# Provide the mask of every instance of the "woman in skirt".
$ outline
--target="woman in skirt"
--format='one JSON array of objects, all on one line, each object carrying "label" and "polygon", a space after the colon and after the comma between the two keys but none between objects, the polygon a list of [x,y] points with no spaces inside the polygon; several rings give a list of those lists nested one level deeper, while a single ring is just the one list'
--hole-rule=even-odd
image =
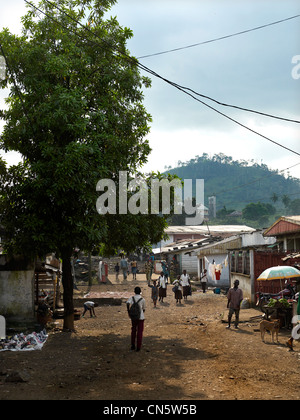
[{"label": "woman in skirt", "polygon": [[190,295],[190,278],[186,271],[187,270],[183,270],[183,275],[182,273],[181,278],[183,289],[183,296],[184,300],[187,300],[187,296]]},{"label": "woman in skirt", "polygon": [[152,290],[151,295],[152,301],[153,299],[154,308],[156,308],[156,305],[158,297],[158,290],[159,290],[156,283],[156,280],[153,280],[153,285],[148,285]]},{"label": "woman in skirt", "polygon": [[180,276],[180,274],[174,281],[173,283],[172,283],[175,296],[176,302],[177,303],[181,304],[182,294],[182,282]]},{"label": "woman in skirt", "polygon": [[166,277],[165,277],[163,272],[162,271],[158,280],[159,294],[159,302],[160,300],[163,304],[163,300],[167,295],[167,281]]}]

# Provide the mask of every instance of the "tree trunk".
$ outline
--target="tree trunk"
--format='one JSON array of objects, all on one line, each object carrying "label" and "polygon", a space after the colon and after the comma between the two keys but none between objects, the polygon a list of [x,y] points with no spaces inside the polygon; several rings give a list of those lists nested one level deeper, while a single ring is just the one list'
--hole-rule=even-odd
[{"label": "tree trunk", "polygon": [[68,330],[75,331],[74,324],[74,315],[73,292],[73,281],[71,263],[71,253],[65,253],[62,258],[62,281],[64,292],[63,291],[64,314],[64,320],[63,329]]}]

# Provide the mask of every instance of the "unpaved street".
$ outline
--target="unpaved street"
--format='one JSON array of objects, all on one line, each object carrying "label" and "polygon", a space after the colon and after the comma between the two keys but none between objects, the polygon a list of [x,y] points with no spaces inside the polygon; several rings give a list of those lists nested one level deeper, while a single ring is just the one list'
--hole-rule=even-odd
[{"label": "unpaved street", "polygon": [[[197,291],[181,307],[176,302],[169,286],[167,300],[154,309],[150,297],[152,292],[147,286],[144,275],[139,275],[137,284],[141,286],[147,305],[143,345],[142,350],[138,353],[130,351],[130,324],[124,298],[121,306],[100,306],[95,309],[97,318],[86,317],[76,322],[76,333],[61,332],[61,320],[57,329],[49,331],[48,340],[41,351],[21,352],[0,352],[0,400],[26,399],[45,400],[200,400],[221,399],[225,400],[266,399],[300,399],[300,343],[296,342],[294,352],[289,351],[285,344],[290,333],[282,330],[279,335],[279,344],[271,344],[271,337],[267,335],[265,345],[261,340],[257,321],[250,322],[250,318],[261,313],[254,309],[241,310],[240,330],[226,330],[223,320],[227,317],[227,298],[223,295],[214,295],[210,290],[207,294]],[[92,292],[132,292],[135,286],[130,277],[128,283],[94,286]],[[19,372],[25,381],[6,382],[8,375],[14,371]]]}]

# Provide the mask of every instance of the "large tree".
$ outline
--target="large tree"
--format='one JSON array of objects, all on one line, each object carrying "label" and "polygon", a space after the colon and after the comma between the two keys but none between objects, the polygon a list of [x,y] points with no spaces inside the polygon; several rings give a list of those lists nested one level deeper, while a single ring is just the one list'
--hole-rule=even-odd
[{"label": "large tree", "polygon": [[96,186],[99,179],[107,178],[115,180],[117,186],[119,170],[133,174],[147,159],[150,149],[146,136],[149,131],[150,116],[143,106],[143,88],[150,86],[150,79],[141,76],[137,62],[126,49],[126,42],[133,35],[129,29],[120,27],[115,18],[105,18],[105,14],[116,0],[42,0],[37,7],[29,6],[27,14],[22,18],[23,30],[21,35],[17,36],[4,29],[0,33],[0,52],[6,60],[6,78],[0,82],[2,88],[10,87],[10,94],[6,101],[8,107],[0,113],[6,124],[1,135],[0,146],[5,151],[18,151],[22,156],[22,162],[9,168],[2,162],[1,171],[1,222],[6,228],[6,251],[34,256],[54,251],[62,259],[65,315],[64,328],[74,329],[73,312],[73,287],[71,269],[71,257],[75,246],[90,252],[101,244],[112,252],[114,248],[120,247],[128,251],[152,241],[156,242],[161,239],[166,223],[165,218],[154,215],[99,215],[96,210]]}]

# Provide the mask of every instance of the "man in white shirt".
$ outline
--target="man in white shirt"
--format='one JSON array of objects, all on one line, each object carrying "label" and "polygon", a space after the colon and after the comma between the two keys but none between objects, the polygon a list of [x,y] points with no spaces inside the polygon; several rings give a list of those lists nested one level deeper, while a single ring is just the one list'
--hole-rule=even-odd
[{"label": "man in white shirt", "polygon": [[184,300],[187,300],[187,296],[190,295],[190,278],[186,271],[187,270],[183,270],[183,275],[182,273],[181,278],[183,289],[183,294]]},{"label": "man in white shirt", "polygon": [[[134,290],[135,295],[127,300],[127,311],[130,318],[130,308],[133,304],[135,300],[136,303],[137,301],[140,308],[140,312],[139,319],[131,319],[132,324],[131,333],[131,350],[140,351],[142,344],[143,333],[144,327],[144,318],[145,320],[144,314],[146,307],[145,303],[145,299],[141,295],[141,288],[137,286]],[[137,344],[135,348],[135,342],[137,338]]]},{"label": "man in white shirt", "polygon": [[201,284],[203,293],[206,293],[207,279],[207,271],[205,268],[201,276]]},{"label": "man in white shirt", "polygon": [[167,295],[167,279],[162,271],[158,280],[159,294],[159,302],[160,300],[163,304],[163,300]]}]

